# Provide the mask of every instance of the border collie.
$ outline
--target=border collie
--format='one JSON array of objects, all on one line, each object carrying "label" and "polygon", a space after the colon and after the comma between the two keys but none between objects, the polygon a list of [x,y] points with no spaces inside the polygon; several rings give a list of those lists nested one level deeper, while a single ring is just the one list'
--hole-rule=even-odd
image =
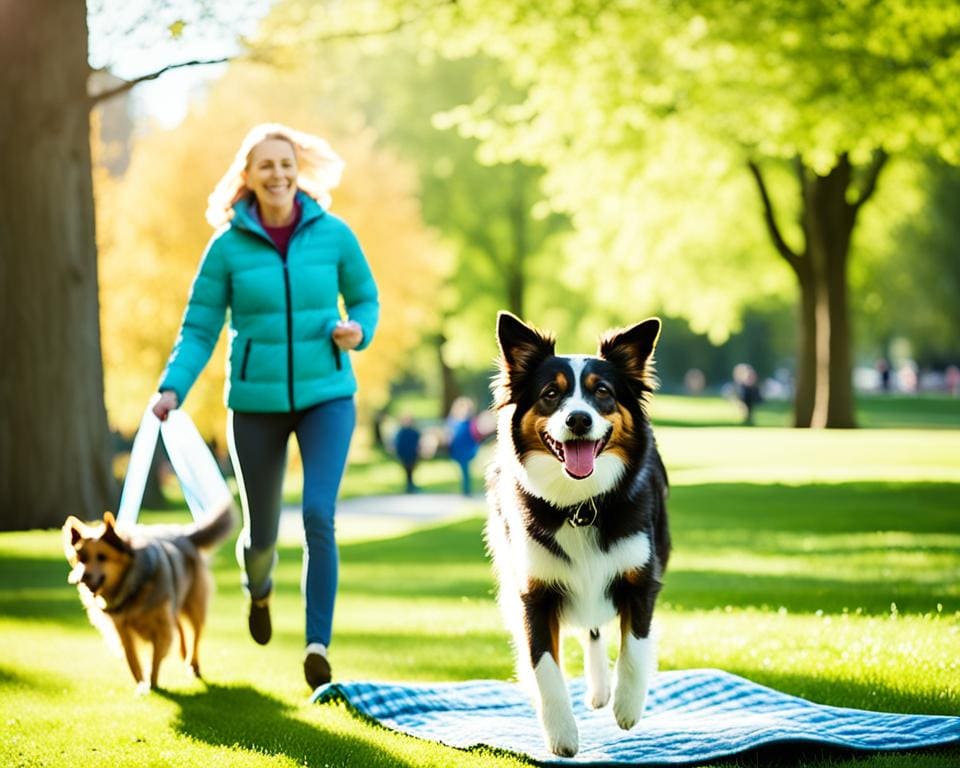
[{"label": "border collie", "polygon": [[[666,511],[667,478],[646,413],[646,402],[654,386],[652,354],[660,333],[661,321],[654,317],[630,328],[608,332],[600,341],[599,356],[555,355],[553,338],[528,326],[508,312],[498,314],[499,373],[492,385],[498,414],[497,453],[486,478],[490,513],[485,533],[499,583],[499,601],[513,635],[520,678],[533,692],[548,749],[564,757],[578,752],[578,731],[561,669],[560,628],[576,628],[583,644],[588,706],[601,709],[613,697],[613,713],[621,729],[631,729],[641,717],[657,657],[651,631],[652,614],[671,546]],[[604,625],[619,618],[620,646],[614,683],[611,687]]]}]

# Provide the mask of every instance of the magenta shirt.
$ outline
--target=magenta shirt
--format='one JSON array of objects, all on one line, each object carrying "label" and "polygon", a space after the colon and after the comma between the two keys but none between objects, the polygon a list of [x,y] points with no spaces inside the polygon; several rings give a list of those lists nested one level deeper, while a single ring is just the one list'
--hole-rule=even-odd
[{"label": "magenta shirt", "polygon": [[293,219],[289,224],[278,227],[273,227],[268,225],[263,222],[257,208],[257,216],[265,231],[274,243],[281,256],[285,259],[287,254],[289,241],[301,217],[301,205],[295,201],[295,213]]}]

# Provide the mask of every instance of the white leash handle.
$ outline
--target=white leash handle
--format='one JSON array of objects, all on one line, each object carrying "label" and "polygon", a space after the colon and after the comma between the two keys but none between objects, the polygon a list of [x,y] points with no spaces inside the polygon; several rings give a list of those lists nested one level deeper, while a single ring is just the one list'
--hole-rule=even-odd
[{"label": "white leash handle", "polygon": [[135,437],[116,517],[118,526],[131,527],[136,523],[141,506],[147,478],[158,439],[162,435],[166,450],[182,488],[185,499],[195,520],[200,520],[207,514],[230,503],[232,496],[214,457],[200,435],[188,414],[179,409],[171,410],[163,423],[158,419],[152,409],[159,396],[155,394],[148,404]]}]

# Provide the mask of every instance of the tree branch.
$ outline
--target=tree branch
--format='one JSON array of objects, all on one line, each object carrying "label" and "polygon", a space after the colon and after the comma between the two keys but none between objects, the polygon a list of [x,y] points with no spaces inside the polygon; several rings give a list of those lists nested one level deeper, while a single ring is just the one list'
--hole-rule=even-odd
[{"label": "tree branch", "polygon": [[791,249],[782,236],[777,224],[772,202],[767,190],[766,184],[758,164],[752,160],[748,160],[748,165],[757,185],[764,209],[764,216],[769,234],[777,251],[796,272],[799,268],[799,256]]},{"label": "tree branch", "polygon": [[427,17],[436,11],[444,7],[456,7],[458,0],[438,0],[423,6],[406,17],[400,16],[392,23],[376,28],[365,29],[349,28],[321,35],[302,42],[315,44],[343,40],[384,36],[395,33]]},{"label": "tree branch", "polygon": [[851,207],[854,214],[858,211],[861,206],[872,196],[875,191],[879,175],[885,164],[889,156],[881,147],[873,152],[873,155],[870,163],[865,170],[865,176],[862,188],[858,199],[853,203]]},{"label": "tree branch", "polygon": [[[348,29],[324,34],[310,40],[312,44],[324,43],[339,40],[384,36],[397,32],[444,6],[456,5],[457,0],[437,0],[439,1],[423,7],[418,12],[404,18],[399,18],[393,23],[376,29]],[[88,95],[88,103],[91,108],[103,101],[126,92],[143,82],[154,80],[169,71],[182,68],[226,63],[241,58],[228,56],[209,60],[195,60],[168,65],[158,70],[121,83],[114,87],[108,88],[95,94]],[[269,56],[270,48],[261,48],[244,58],[264,59]]]},{"label": "tree branch", "polygon": [[105,89],[95,94],[88,95],[88,104],[92,107],[108,99],[126,92],[143,82],[154,80],[169,71],[187,67],[208,65],[225,63],[232,60],[231,56],[217,59],[205,60],[195,60],[168,65],[158,70],[121,83],[113,87]]}]

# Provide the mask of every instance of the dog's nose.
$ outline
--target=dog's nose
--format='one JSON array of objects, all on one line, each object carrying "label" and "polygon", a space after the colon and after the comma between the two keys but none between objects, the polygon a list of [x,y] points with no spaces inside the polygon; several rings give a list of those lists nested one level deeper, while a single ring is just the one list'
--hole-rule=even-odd
[{"label": "dog's nose", "polygon": [[589,413],[582,411],[574,411],[568,415],[565,422],[567,427],[577,436],[581,436],[585,434],[591,429],[592,423],[592,419]]}]

